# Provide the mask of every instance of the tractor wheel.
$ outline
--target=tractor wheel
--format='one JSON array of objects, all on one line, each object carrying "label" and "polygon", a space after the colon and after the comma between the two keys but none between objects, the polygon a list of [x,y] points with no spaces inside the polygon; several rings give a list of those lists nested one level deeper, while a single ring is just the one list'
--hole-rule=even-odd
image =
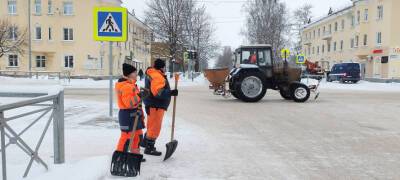
[{"label": "tractor wheel", "polygon": [[235,85],[235,92],[239,99],[246,102],[256,102],[260,100],[265,96],[266,92],[266,88],[262,77],[263,76],[258,73],[254,72],[249,72],[245,74],[241,76],[241,77]]},{"label": "tractor wheel", "polygon": [[286,91],[282,89],[279,90],[279,91],[282,98],[284,98],[286,100],[293,100],[292,96],[291,96],[290,92]]},{"label": "tractor wheel", "polygon": [[291,86],[291,96],[295,102],[304,102],[308,100],[310,96],[310,89],[305,85],[300,83],[296,83]]}]

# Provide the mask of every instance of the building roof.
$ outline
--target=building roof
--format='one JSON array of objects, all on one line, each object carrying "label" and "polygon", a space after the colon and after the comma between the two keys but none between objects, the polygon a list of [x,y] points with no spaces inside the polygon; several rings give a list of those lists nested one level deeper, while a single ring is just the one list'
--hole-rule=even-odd
[{"label": "building roof", "polygon": [[[333,17],[337,17],[335,16],[341,15],[347,11],[351,10],[354,6],[354,4],[350,4],[352,5],[347,5],[343,7],[336,10],[333,10],[333,13],[329,14],[326,16],[325,16],[318,18],[314,21],[313,21],[310,23],[304,26],[304,29],[308,28],[321,23],[331,19]],[[355,2],[354,0],[353,3]]]},{"label": "building roof", "polygon": [[143,27],[149,29],[147,30],[152,31],[151,27],[150,27],[145,23],[133,14],[130,12],[127,13],[129,14],[128,17],[131,18]]}]

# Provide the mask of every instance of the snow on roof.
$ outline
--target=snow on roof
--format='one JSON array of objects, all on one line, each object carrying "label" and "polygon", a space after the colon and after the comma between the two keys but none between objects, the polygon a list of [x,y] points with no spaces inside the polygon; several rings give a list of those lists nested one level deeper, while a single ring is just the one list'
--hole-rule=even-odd
[{"label": "snow on roof", "polygon": [[311,27],[317,24],[319,24],[326,21],[343,14],[348,11],[351,10],[352,6],[353,8],[354,6],[353,2],[352,4],[346,4],[346,5],[336,9],[334,9],[332,14],[329,14],[325,16],[320,17],[308,24],[304,26],[304,29]]}]

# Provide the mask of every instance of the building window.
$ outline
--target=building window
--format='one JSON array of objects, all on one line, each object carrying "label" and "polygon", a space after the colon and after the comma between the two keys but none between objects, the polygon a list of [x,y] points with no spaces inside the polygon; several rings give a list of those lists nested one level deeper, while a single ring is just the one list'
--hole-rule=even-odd
[{"label": "building window", "polygon": [[327,45],[327,51],[330,52],[331,48],[331,43],[328,42]]},{"label": "building window", "polygon": [[44,56],[36,56],[36,67],[39,68],[45,68],[46,66],[46,57]]},{"label": "building window", "polygon": [[318,56],[320,52],[320,47],[318,45],[317,47],[317,52]]},{"label": "building window", "polygon": [[64,28],[63,31],[64,36],[63,40],[66,41],[71,41],[75,40],[73,38],[73,29],[71,28]]},{"label": "building window", "polygon": [[355,47],[357,48],[359,44],[359,36],[357,34],[355,37]]},{"label": "building window", "polygon": [[18,67],[18,55],[8,55],[8,66],[11,67]]},{"label": "building window", "polygon": [[74,62],[74,57],[70,55],[66,56],[64,56],[64,67],[67,68],[73,68]]},{"label": "building window", "polygon": [[338,30],[338,22],[335,22],[334,29],[335,32],[339,31]]},{"label": "building window", "polygon": [[354,38],[351,38],[350,44],[350,48],[354,48]]},{"label": "building window", "polygon": [[48,36],[49,40],[52,40],[52,28],[49,27],[48,30]]},{"label": "building window", "polygon": [[368,38],[367,34],[365,34],[363,40],[363,45],[366,46],[367,46],[368,40]]},{"label": "building window", "polygon": [[377,45],[381,45],[382,43],[382,34],[383,33],[379,32],[377,34]]},{"label": "building window", "polygon": [[329,24],[329,33],[332,33],[332,26],[333,25]]},{"label": "building window", "polygon": [[73,15],[73,3],[71,2],[64,2],[63,5],[63,14],[66,15]]},{"label": "building window", "polygon": [[35,0],[34,3],[34,10],[36,15],[40,15],[41,13],[41,0]]},{"label": "building window", "polygon": [[312,50],[312,54],[315,54],[315,47],[313,47]]},{"label": "building window", "polygon": [[326,46],[322,45],[322,53],[326,52],[325,51],[325,47]]},{"label": "building window", "polygon": [[16,0],[8,0],[8,14],[13,15],[15,15],[17,12],[17,4]]},{"label": "building window", "polygon": [[384,13],[383,5],[381,5],[377,7],[378,12],[378,16],[377,19],[379,20],[383,19],[383,11]]},{"label": "building window", "polygon": [[35,27],[35,40],[41,40],[42,38],[42,31],[40,30],[42,30],[40,26],[36,26],[38,27]]},{"label": "building window", "polygon": [[361,18],[361,12],[359,11],[357,11],[357,24],[360,24]]},{"label": "building window", "polygon": [[314,29],[313,31],[313,36],[314,40],[316,36],[316,31]]},{"label": "building window", "polygon": [[336,51],[337,49],[337,42],[334,42],[334,45],[333,50]]},{"label": "building window", "polygon": [[344,30],[345,26],[345,21],[346,20],[342,19],[341,24],[341,29]]},{"label": "building window", "polygon": [[343,48],[344,42],[345,41],[341,40],[340,45],[340,49],[342,52]]},{"label": "building window", "polygon": [[53,1],[52,0],[48,0],[48,14],[53,14]]},{"label": "building window", "polygon": [[320,29],[318,29],[318,37],[320,37],[321,31],[320,33]]},{"label": "building window", "polygon": [[354,27],[355,25],[355,16],[353,14],[351,17],[351,26]]},{"label": "building window", "polygon": [[14,26],[12,26],[11,28],[10,26],[9,33],[9,39],[12,40],[17,40],[18,36],[18,28]]},{"label": "building window", "polygon": [[364,12],[364,21],[367,22],[368,20],[368,9],[365,9]]},{"label": "building window", "polygon": [[326,31],[326,27],[324,25],[323,29],[323,33],[325,36]]}]

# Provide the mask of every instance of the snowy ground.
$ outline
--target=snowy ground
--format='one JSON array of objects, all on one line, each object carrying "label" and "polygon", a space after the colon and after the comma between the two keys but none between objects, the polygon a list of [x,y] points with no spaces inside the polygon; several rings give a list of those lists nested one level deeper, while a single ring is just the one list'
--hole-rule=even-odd
[{"label": "snowy ground", "polygon": [[[249,104],[212,95],[204,78],[200,77],[193,82],[186,80],[180,81],[181,90],[178,103],[176,139],[179,141],[178,150],[168,162],[162,162],[162,158],[145,156],[147,162],[143,164],[141,176],[136,179],[261,179],[399,179],[400,157],[400,122],[397,117],[400,106],[400,85],[363,82],[356,84],[327,83],[323,81],[321,85],[321,95],[318,101],[310,101],[302,105],[282,100],[277,92],[268,91],[266,98],[259,103]],[[31,80],[0,77],[0,91],[52,89],[56,85],[64,86],[66,95],[65,104],[65,116],[66,164],[60,165],[52,165],[52,127],[48,133],[39,153],[51,168],[47,172],[35,162],[28,180],[103,180],[126,179],[109,176],[110,156],[114,150],[119,134],[118,126],[115,120],[108,118],[107,89],[109,81],[73,80],[70,85],[54,80]],[[20,179],[29,160],[23,152],[13,145],[7,149],[9,179]],[[156,147],[165,152],[165,144],[169,141],[171,117],[168,112],[161,135]],[[37,140],[40,132],[44,125],[44,120],[23,136],[33,146]],[[20,131],[32,118],[15,120],[11,125]],[[0,98],[0,104],[14,102],[21,99],[9,98]],[[7,112],[6,117],[29,109],[25,108],[17,111]]]},{"label": "snowy ground", "polygon": [[[330,90],[345,90],[364,91],[368,91],[395,92],[400,92],[400,83],[377,83],[365,81],[361,81],[355,84],[351,83],[328,82],[327,83],[325,79],[324,78],[321,82],[320,87],[321,89]],[[306,84],[317,84],[318,82],[317,80],[304,78],[306,79],[302,79],[302,82]]]}]

